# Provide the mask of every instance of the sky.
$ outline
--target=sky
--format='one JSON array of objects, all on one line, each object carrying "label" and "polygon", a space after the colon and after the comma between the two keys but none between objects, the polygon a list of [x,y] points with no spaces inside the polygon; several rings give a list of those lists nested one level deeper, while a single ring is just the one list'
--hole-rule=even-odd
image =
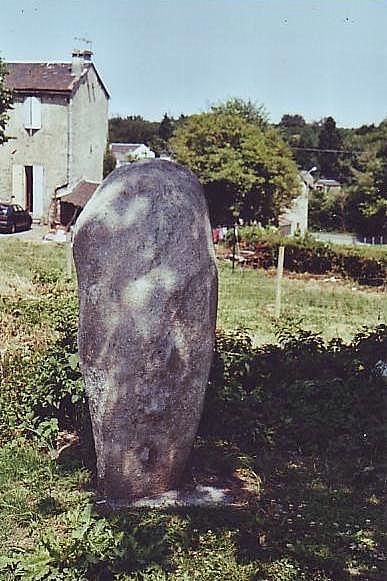
[{"label": "sky", "polygon": [[333,116],[340,127],[351,127],[380,122],[387,117],[387,0],[20,0],[2,1],[0,28],[0,58],[10,61],[70,61],[73,48],[89,48],[81,38],[92,41],[93,60],[110,94],[110,116],[140,115],[149,120],[160,120],[165,113],[175,116],[205,111],[214,103],[233,97],[240,97],[264,105],[272,122],[278,122],[285,113],[299,113],[308,121],[316,121],[329,115]]}]

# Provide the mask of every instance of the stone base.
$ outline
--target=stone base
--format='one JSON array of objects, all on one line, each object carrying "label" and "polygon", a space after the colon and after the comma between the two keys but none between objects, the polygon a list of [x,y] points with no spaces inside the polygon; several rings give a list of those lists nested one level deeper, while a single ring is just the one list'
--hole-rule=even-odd
[{"label": "stone base", "polygon": [[185,507],[195,506],[199,507],[204,506],[212,507],[222,505],[233,505],[235,501],[228,490],[207,486],[198,485],[194,489],[188,490],[171,490],[167,492],[153,497],[143,498],[128,504],[122,504],[118,501],[111,501],[107,499],[99,499],[96,503],[98,509],[105,509],[118,510],[122,508],[162,508]]}]

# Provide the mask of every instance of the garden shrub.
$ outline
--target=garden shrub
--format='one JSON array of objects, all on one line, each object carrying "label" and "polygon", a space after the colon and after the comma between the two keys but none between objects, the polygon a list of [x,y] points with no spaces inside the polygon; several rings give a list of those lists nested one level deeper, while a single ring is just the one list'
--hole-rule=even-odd
[{"label": "garden shrub", "polygon": [[[217,351],[212,369],[200,433],[204,436],[233,440],[253,451],[260,447],[267,449],[278,449],[340,458],[340,462],[350,464],[356,459],[359,463],[359,473],[368,466],[380,469],[384,464],[385,443],[387,434],[384,413],[384,384],[375,364],[386,356],[387,348],[387,326],[381,325],[372,331],[366,329],[358,334],[349,346],[337,338],[326,344],[319,335],[302,329],[295,324],[280,327],[277,334],[281,344],[253,348],[246,333],[241,331],[230,334],[219,333]],[[217,421],[213,422],[213,412],[217,409]]]},{"label": "garden shrub", "polygon": [[[271,232],[255,226],[246,226],[238,229],[241,246],[255,253],[249,260],[252,266],[263,268],[275,267],[277,263],[278,249],[280,245],[286,246],[284,261],[285,270],[301,273],[308,273],[320,275],[330,273],[350,278],[361,284],[376,286],[385,284],[387,263],[386,259],[380,255],[361,249],[334,245],[317,241],[307,236],[303,238],[284,237],[275,232]],[[232,231],[227,238],[229,245],[232,240]]]}]

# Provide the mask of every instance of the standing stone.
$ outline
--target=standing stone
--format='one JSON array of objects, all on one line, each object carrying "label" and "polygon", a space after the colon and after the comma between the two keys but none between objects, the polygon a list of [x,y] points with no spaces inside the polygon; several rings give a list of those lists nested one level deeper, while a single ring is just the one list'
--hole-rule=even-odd
[{"label": "standing stone", "polygon": [[206,203],[201,186],[194,174],[181,166],[164,159],[131,163],[112,172],[89,201],[77,222],[74,244],[74,253],[78,279],[80,308],[79,339],[80,358],[90,409],[97,459],[98,490],[107,500],[127,503],[139,498],[157,495],[177,487],[198,427],[213,353],[217,302],[217,272]]}]

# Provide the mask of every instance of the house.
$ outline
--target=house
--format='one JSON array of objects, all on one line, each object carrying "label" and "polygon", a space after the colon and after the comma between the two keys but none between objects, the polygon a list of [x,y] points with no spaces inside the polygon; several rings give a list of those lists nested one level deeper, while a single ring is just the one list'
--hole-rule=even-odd
[{"label": "house", "polygon": [[284,210],[279,217],[278,224],[280,231],[285,235],[293,236],[298,233],[302,236],[306,234],[308,227],[308,216],[309,194],[310,188],[314,187],[314,181],[312,175],[307,171],[301,171],[299,175],[300,189],[300,193],[292,202],[290,208]]},{"label": "house", "polygon": [[30,211],[35,221],[54,222],[60,218],[60,198],[75,191],[79,185],[84,183],[97,184],[102,181],[103,161],[108,132],[108,92],[92,61],[92,52],[75,50],[72,55],[72,62],[63,63],[53,62],[38,63],[20,62],[7,63],[8,73],[5,84],[14,91],[14,103],[7,126],[8,141],[0,147],[0,199],[14,197],[19,204]]},{"label": "house", "polygon": [[110,150],[114,156],[116,160],[116,168],[129,163],[134,160],[137,160],[151,158],[155,158],[155,154],[149,147],[144,144],[134,143],[110,143]]},{"label": "house", "polygon": [[315,189],[323,191],[324,193],[328,193],[332,191],[335,192],[339,192],[341,189],[341,183],[334,179],[327,179],[321,178],[316,181],[314,185]]}]

